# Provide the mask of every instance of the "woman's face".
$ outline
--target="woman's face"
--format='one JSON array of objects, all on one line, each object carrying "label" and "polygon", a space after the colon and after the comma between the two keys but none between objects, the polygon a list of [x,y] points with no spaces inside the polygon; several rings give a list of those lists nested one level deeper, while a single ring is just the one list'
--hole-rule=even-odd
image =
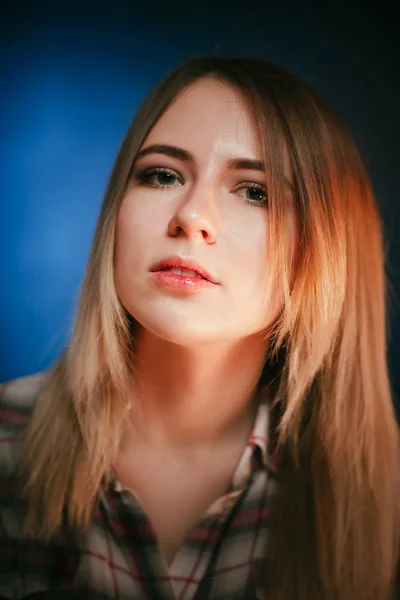
[{"label": "woman's face", "polygon": [[[144,329],[168,341],[187,346],[211,343],[238,341],[263,331],[276,317],[282,305],[282,293],[276,293],[271,304],[266,307],[264,301],[269,275],[268,212],[266,206],[266,177],[257,162],[261,161],[260,145],[250,113],[239,93],[229,86],[211,78],[202,78],[187,88],[166,111],[147,137],[135,162],[132,179],[122,203],[117,222],[115,258],[115,281],[117,293],[124,307]],[[208,279],[199,277],[200,272],[208,275]]]}]

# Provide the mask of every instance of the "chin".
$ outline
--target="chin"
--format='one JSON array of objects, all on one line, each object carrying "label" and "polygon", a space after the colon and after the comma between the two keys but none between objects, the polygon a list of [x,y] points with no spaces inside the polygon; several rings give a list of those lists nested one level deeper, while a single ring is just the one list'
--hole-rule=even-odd
[{"label": "chin", "polygon": [[166,341],[180,346],[191,347],[217,341],[218,337],[215,334],[215,330],[212,335],[205,327],[201,327],[201,324],[197,323],[198,324],[189,323],[185,326],[184,322],[174,327],[170,322],[169,324],[161,324],[158,326],[155,324],[149,324],[145,329],[154,335]]},{"label": "chin", "polygon": [[140,314],[132,315],[143,331],[172,344],[188,347],[192,347],[205,344],[221,342],[223,338],[222,332],[218,330],[217,323],[211,326],[209,318],[205,319],[197,318],[187,316],[169,314],[157,315],[153,312],[152,314]]}]

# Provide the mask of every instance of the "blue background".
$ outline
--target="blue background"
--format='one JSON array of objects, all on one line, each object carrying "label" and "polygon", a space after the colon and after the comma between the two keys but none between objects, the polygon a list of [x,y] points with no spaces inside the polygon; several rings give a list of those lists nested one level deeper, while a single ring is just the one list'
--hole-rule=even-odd
[{"label": "blue background", "polygon": [[351,129],[370,172],[384,222],[388,259],[388,273],[392,283],[390,322],[391,336],[389,354],[392,383],[397,396],[400,390],[400,375],[398,367],[400,322],[398,297],[400,246],[398,238],[399,203],[398,198],[399,83],[399,47],[394,16],[387,5],[364,2],[361,10],[350,2],[311,8],[300,2],[284,3],[279,11],[273,2],[261,2],[213,3],[212,11],[206,4],[112,2],[3,2],[0,17],[1,84],[0,233],[1,302],[0,319],[0,381],[41,370],[52,363],[66,343],[105,185],[123,135],[143,98],[162,76],[184,59],[203,54],[261,56],[291,69],[323,93]]}]

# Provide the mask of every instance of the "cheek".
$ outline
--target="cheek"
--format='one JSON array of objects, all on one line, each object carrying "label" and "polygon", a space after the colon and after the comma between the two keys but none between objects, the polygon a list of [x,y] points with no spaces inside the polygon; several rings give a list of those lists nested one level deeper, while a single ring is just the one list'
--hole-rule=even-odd
[{"label": "cheek", "polygon": [[[136,211],[132,209],[132,204],[124,201],[120,209],[116,225],[116,230],[114,260],[114,264],[115,284],[117,292],[124,305],[124,301],[132,295],[132,286],[135,286],[135,274],[137,274],[140,266],[144,259],[144,245],[141,241],[145,225],[144,220]],[[125,306],[128,310],[131,307]]]},{"label": "cheek", "polygon": [[138,235],[150,235],[154,227],[151,217],[151,212],[148,204],[135,201],[135,199],[128,196],[123,201],[119,213],[117,221],[116,238],[118,243],[118,239],[131,242],[136,240]]},{"label": "cheek", "polygon": [[250,210],[239,219],[231,224],[229,231],[229,242],[227,246],[227,254],[230,258],[233,276],[232,281],[231,297],[236,305],[236,311],[240,312],[241,318],[247,321],[250,328],[256,330],[262,330],[271,324],[279,314],[283,306],[284,297],[282,288],[272,290],[270,302],[266,304],[268,289],[271,283],[271,265],[274,259],[270,246],[268,228],[268,212],[254,207],[254,212]]},{"label": "cheek", "polygon": [[127,259],[131,265],[138,263],[149,254],[149,250],[154,246],[155,239],[160,237],[165,226],[162,216],[159,211],[155,211],[149,202],[139,202],[137,197],[126,196],[121,205],[117,220],[116,228],[115,258],[117,265],[120,260],[123,264]]},{"label": "cheek", "polygon": [[267,212],[257,207],[246,207],[246,212],[240,219],[236,219],[234,223],[231,222],[229,230],[229,242],[227,246],[228,256],[230,256],[235,275],[235,279],[240,278],[243,286],[253,293],[256,287],[265,286],[268,275],[269,246]]}]

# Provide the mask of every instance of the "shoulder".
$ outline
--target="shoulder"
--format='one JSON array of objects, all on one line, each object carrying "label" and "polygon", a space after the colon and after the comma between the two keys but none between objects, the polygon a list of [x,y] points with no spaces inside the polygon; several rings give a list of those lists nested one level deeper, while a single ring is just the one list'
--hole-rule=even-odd
[{"label": "shoulder", "polygon": [[20,482],[15,475],[15,469],[25,431],[30,421],[38,396],[48,380],[49,370],[36,374],[16,379],[0,385],[0,598],[25,598],[33,596],[55,598],[64,598],[63,588],[69,584],[77,567],[78,553],[75,547],[71,549],[59,541],[44,542],[26,537],[23,528],[26,512],[26,503],[21,494]]},{"label": "shoulder", "polygon": [[17,434],[25,429],[34,407],[37,396],[46,380],[48,375],[48,371],[43,372],[15,379],[0,385],[0,439],[3,435],[12,434]]},{"label": "shoulder", "polygon": [[12,463],[14,463],[15,453],[20,441],[29,422],[39,393],[47,379],[48,375],[47,370],[43,372],[15,379],[0,385],[0,471],[3,475],[12,467]]}]

